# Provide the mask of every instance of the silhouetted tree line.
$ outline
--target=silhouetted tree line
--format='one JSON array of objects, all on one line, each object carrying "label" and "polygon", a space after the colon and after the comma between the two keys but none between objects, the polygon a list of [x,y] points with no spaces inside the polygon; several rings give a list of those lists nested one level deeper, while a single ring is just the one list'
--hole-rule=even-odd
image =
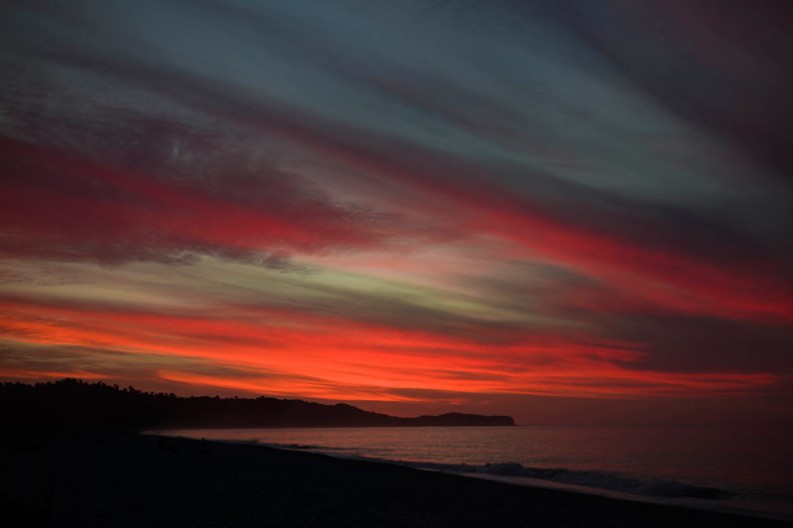
[{"label": "silhouetted tree line", "polygon": [[177,428],[272,427],[389,426],[482,426],[515,425],[510,416],[484,416],[458,413],[410,418],[401,418],[362,410],[346,404],[327,405],[300,400],[265,397],[252,398],[180,397],[172,393],[143,392],[132,387],[122,388],[100,382],[89,383],[75,379],[64,379],[59,381],[33,384],[0,383],[0,428],[49,429],[95,429],[136,430]]}]

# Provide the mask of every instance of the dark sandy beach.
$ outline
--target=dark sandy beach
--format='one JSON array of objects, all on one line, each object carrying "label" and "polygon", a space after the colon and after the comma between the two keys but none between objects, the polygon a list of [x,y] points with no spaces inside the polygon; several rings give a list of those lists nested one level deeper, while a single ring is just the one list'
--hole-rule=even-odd
[{"label": "dark sandy beach", "polygon": [[522,487],[371,462],[336,459],[316,454],[277,450],[255,445],[237,445],[129,434],[94,433],[55,438],[48,434],[4,434],[0,450],[2,524],[6,526],[109,527],[361,527],[495,527],[654,527],[687,526],[723,528],[792,526],[789,523],[616,500],[557,491]]}]

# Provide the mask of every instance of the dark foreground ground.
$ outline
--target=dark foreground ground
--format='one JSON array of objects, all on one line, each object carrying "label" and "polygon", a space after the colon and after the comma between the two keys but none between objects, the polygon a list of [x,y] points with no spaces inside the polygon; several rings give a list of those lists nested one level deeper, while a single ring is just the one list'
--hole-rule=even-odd
[{"label": "dark foreground ground", "polygon": [[114,527],[368,527],[587,527],[773,527],[792,526],[787,523],[614,500],[557,491],[527,488],[382,464],[338,459],[309,453],[282,451],[251,445],[231,445],[183,439],[167,439],[129,434],[93,433],[54,439],[50,435],[13,433],[0,437],[0,522],[1,526]]}]

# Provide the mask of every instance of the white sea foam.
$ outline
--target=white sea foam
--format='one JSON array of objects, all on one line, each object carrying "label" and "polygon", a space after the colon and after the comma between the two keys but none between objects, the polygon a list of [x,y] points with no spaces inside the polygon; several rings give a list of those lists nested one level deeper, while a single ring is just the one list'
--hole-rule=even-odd
[{"label": "white sea foam", "polygon": [[644,480],[635,477],[600,471],[580,471],[563,468],[544,468],[526,467],[518,463],[487,463],[483,465],[422,463],[402,462],[413,467],[458,473],[527,478],[538,480],[549,481],[586,487],[611,490],[640,495],[668,497],[687,497],[705,499],[722,499],[734,496],[734,492],[713,487],[695,486],[664,479],[650,479]]}]

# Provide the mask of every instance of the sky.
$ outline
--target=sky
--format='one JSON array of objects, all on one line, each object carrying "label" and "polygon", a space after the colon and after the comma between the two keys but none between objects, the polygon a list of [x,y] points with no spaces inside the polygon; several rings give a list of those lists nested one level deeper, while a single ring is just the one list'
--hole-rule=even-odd
[{"label": "sky", "polygon": [[0,7],[0,339],[0,380],[34,382],[72,377],[179,394],[266,395],[353,404],[371,410],[405,416],[454,411],[513,415],[519,423],[793,421],[793,32],[793,5],[786,1],[615,1],[333,0],[329,1],[203,0],[6,0]]}]

